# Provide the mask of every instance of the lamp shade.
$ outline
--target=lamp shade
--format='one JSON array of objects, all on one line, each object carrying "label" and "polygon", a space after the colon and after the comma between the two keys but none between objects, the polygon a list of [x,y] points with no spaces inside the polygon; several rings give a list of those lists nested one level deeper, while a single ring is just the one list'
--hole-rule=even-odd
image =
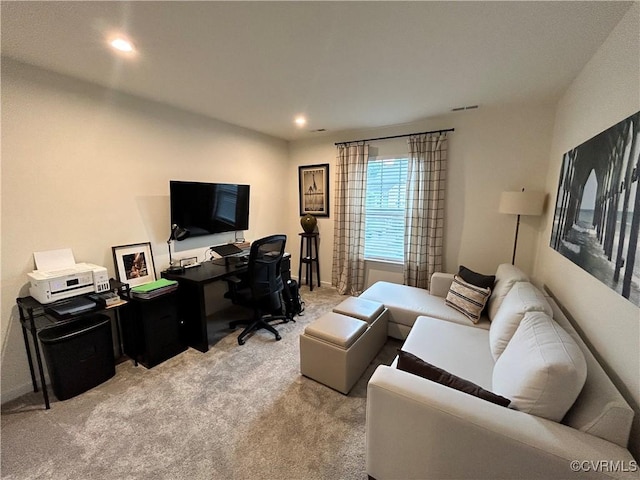
[{"label": "lamp shade", "polygon": [[543,192],[534,192],[522,191],[520,192],[503,192],[501,195],[499,207],[499,212],[504,214],[525,215],[541,215],[543,211],[544,202],[546,194]]},{"label": "lamp shade", "polygon": [[173,224],[170,236],[168,240],[169,243],[172,240],[182,241],[190,236],[190,231],[187,229],[183,228],[176,224]]}]

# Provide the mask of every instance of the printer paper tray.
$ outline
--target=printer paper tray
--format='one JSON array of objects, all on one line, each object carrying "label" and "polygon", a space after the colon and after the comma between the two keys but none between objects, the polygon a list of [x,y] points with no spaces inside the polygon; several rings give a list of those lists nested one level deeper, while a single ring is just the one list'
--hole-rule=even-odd
[{"label": "printer paper tray", "polygon": [[72,316],[77,315],[96,309],[97,305],[93,300],[85,297],[77,297],[55,303],[46,307],[45,311],[59,318],[66,318]]}]

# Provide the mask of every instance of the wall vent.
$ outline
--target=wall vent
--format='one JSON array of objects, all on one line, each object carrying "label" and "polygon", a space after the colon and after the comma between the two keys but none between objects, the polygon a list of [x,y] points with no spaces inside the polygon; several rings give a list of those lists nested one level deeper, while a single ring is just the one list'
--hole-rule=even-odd
[{"label": "wall vent", "polygon": [[469,105],[471,106],[456,107],[451,109],[451,111],[459,111],[470,110],[479,108],[478,105]]}]

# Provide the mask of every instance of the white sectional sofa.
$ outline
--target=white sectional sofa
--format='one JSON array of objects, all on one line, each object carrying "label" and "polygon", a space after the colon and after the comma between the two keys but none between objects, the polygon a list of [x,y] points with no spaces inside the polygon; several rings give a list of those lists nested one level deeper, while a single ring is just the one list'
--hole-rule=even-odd
[{"label": "white sectional sofa", "polygon": [[449,274],[434,274],[430,291],[379,281],[360,296],[384,304],[389,312],[389,336],[405,340],[402,350],[484,389],[506,398],[509,406],[502,406],[399,369],[397,360],[390,366],[378,366],[368,384],[366,420],[366,459],[368,475],[376,479],[507,478],[640,478],[638,467],[627,447],[634,413],[554,301],[532,285],[526,275],[515,267],[505,264],[498,268],[486,315],[475,323],[445,302],[453,277]]}]

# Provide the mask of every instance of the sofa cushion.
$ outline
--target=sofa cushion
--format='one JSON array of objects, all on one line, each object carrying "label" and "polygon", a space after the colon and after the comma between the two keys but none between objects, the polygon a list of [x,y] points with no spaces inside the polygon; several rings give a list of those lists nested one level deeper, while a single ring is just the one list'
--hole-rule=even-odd
[{"label": "sofa cushion", "polygon": [[482,288],[486,288],[493,289],[496,278],[495,275],[484,275],[473,271],[462,265],[459,268],[458,274],[464,281]]},{"label": "sofa cushion", "polygon": [[490,298],[488,302],[487,309],[488,318],[492,321],[500,307],[504,298],[512,287],[516,282],[529,281],[529,277],[519,269],[513,265],[509,264],[500,264],[496,272],[496,281]]},{"label": "sofa cushion", "polygon": [[[389,311],[389,321],[409,327],[413,327],[417,317],[421,315],[425,315],[465,325],[473,326],[472,322],[465,315],[446,305],[445,298],[433,295],[424,289],[382,281],[378,281],[358,297],[376,301],[385,305]],[[475,326],[488,330],[490,324],[484,316]]]},{"label": "sofa cushion", "polygon": [[505,407],[509,405],[510,400],[487,390],[469,381],[452,374],[427,362],[412,354],[398,349],[398,359],[397,368],[404,371],[441,384],[488,401]]},{"label": "sofa cushion", "polygon": [[473,323],[477,323],[480,319],[481,313],[491,293],[490,288],[482,288],[471,284],[464,281],[459,275],[455,276],[445,300],[446,305],[456,309],[470,319]]},{"label": "sofa cushion", "polygon": [[500,356],[513,336],[526,312],[538,311],[543,312],[550,316],[554,315],[551,308],[542,292],[529,282],[517,282],[512,287],[505,297],[500,308],[491,322],[490,331],[490,347],[495,360]]},{"label": "sofa cushion", "polygon": [[585,358],[581,350],[572,337],[546,314],[542,312],[526,312],[513,337],[495,364],[493,372],[492,391],[511,400],[511,406],[521,411],[559,422],[574,403],[584,384],[587,373]]},{"label": "sofa cushion", "polygon": [[403,345],[402,349],[415,355],[427,362],[437,366],[457,376],[468,380],[487,390],[492,390],[492,373],[494,365],[494,361],[489,348],[487,330],[474,327],[471,323],[467,326],[425,316],[419,316]]}]

